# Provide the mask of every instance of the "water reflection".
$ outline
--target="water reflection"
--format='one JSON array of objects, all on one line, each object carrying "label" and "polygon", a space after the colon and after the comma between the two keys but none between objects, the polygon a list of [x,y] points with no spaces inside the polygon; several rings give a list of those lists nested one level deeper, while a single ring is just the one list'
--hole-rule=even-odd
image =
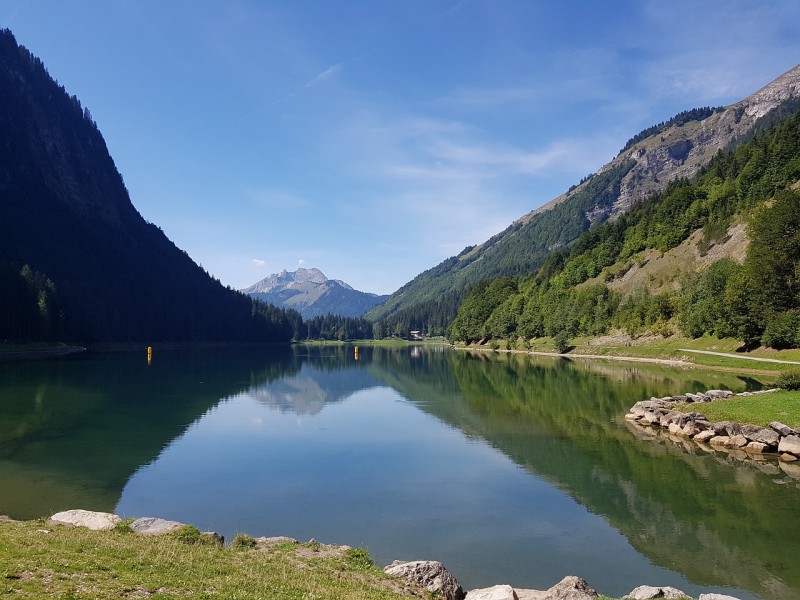
[{"label": "water reflection", "polygon": [[361,347],[357,362],[352,347],[319,346],[280,351],[256,349],[157,352],[149,368],[141,355],[110,355],[63,362],[0,366],[0,512],[27,519],[74,507],[163,516],[233,533],[284,534],[366,546],[379,562],[399,558],[442,558],[470,586],[508,581],[520,586],[547,588],[565,574],[580,574],[607,594],[622,595],[640,583],[671,584],[693,593],[732,584],[738,597],[787,598],[800,596],[800,579],[790,558],[800,550],[800,528],[796,508],[800,493],[794,480],[776,484],[770,472],[731,463],[731,459],[637,440],[621,417],[636,399],[715,387],[739,390],[759,383],[732,375],[652,366],[451,352],[440,349]]}]

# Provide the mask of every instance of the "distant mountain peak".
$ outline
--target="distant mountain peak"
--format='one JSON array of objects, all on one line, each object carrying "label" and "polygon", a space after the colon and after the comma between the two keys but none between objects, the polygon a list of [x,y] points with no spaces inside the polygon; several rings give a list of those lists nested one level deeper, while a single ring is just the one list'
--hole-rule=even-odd
[{"label": "distant mountain peak", "polygon": [[360,317],[371,308],[385,300],[386,296],[381,296],[356,290],[343,281],[328,279],[323,272],[315,268],[299,268],[291,273],[284,269],[279,273],[273,274],[242,290],[243,293],[277,306],[298,310],[304,318],[333,314],[351,317]]}]

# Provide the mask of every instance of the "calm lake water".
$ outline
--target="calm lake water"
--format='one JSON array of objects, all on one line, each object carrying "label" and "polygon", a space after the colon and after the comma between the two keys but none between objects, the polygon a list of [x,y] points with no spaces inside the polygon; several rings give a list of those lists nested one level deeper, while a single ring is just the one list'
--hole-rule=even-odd
[{"label": "calm lake water", "polygon": [[740,391],[757,384],[741,376],[652,366],[465,353],[442,348],[362,348],[357,362],[352,347],[298,347],[282,350],[248,349],[157,351],[150,366],[144,353],[99,355],[53,362],[0,364],[0,514],[30,519],[73,507],[115,512],[126,517],[159,515],[225,534],[282,535],[367,548],[379,565],[398,559],[440,559],[468,589],[502,583],[545,590],[569,573],[583,577],[601,593],[620,596],[640,584],[673,585],[695,596],[712,590],[744,598],[785,599],[800,597],[800,490],[797,482],[780,473],[767,473],[718,454],[690,453],[674,445],[637,439],[622,417],[632,403],[653,396],[719,387]]}]

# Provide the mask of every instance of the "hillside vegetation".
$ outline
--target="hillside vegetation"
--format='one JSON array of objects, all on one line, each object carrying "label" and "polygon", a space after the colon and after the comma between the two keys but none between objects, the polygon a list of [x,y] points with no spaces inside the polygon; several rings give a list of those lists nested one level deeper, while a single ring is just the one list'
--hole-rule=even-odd
[{"label": "hillside vegetation", "polygon": [[[571,246],[551,253],[536,274],[520,278],[503,277],[475,286],[450,327],[451,339],[470,342],[484,338],[527,339],[546,336],[600,335],[615,327],[634,335],[646,332],[668,334],[676,329],[695,338],[705,334],[741,339],[751,346],[760,344],[780,348],[800,346],[800,191],[800,115],[787,118],[732,151],[716,156],[693,181],[677,180],[615,220],[585,232]],[[735,220],[745,220],[750,241],[743,264],[730,259],[720,259],[703,270],[680,274],[674,283],[653,294],[647,284],[626,293],[612,289],[613,283],[652,252],[667,253],[696,232],[702,252],[725,241]]]},{"label": "hillside vegetation", "polygon": [[422,273],[395,292],[386,302],[367,313],[367,318],[377,322],[376,334],[405,334],[414,329],[431,334],[441,334],[456,315],[457,309],[472,286],[504,276],[518,277],[537,271],[551,253],[570,245],[583,233],[623,214],[653,194],[663,192],[672,181],[694,177],[720,150],[725,151],[751,139],[757,132],[797,111],[800,94],[800,64],[748,97],[730,106],[687,110],[632,137],[613,160],[559,196],[527,214],[482,244],[466,248],[459,254]]}]

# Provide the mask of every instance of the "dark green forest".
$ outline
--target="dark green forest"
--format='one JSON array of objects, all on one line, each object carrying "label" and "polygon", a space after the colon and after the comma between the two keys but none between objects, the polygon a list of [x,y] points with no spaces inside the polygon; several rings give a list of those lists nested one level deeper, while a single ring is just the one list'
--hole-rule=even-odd
[{"label": "dark green forest", "polygon": [[[706,334],[742,339],[748,347],[762,344],[776,348],[800,347],[800,190],[800,114],[782,120],[735,149],[718,155],[691,181],[674,181],[663,191],[643,201],[615,221],[587,230],[572,244],[549,255],[535,274],[514,278],[501,278],[474,287],[449,329],[450,339],[471,342],[485,338],[518,339],[552,336],[598,335],[617,327],[633,336],[642,333],[667,334],[676,329],[694,338]],[[746,219],[750,244],[743,264],[723,259],[702,272],[684,274],[676,288],[654,294],[644,287],[624,296],[605,285],[631,268],[647,249],[664,252],[679,245],[697,230],[702,230],[701,250],[723,239],[735,217]]]},{"label": "dark green forest", "polygon": [[0,340],[26,341],[55,340],[88,342],[177,341],[287,341],[293,336],[289,313],[255,302],[216,281],[170,241],[158,227],[145,221],[132,205],[127,190],[90,112],[51,77],[41,61],[17,43],[10,30],[0,31]]}]

